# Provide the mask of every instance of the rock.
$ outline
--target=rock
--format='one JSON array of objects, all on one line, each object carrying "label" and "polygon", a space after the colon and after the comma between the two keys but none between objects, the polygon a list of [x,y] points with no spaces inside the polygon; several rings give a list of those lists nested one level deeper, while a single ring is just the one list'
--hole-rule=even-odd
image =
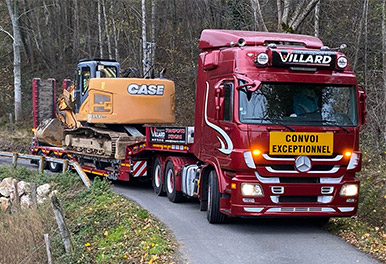
[{"label": "rock", "polygon": [[47,197],[50,191],[51,186],[49,185],[51,184],[45,184],[43,185],[42,185],[38,187],[37,188],[37,195],[41,197]]},{"label": "rock", "polygon": [[38,196],[37,199],[37,203],[40,204],[45,203],[43,202],[47,200],[47,197],[42,196]]},{"label": "rock", "polygon": [[50,198],[54,195],[57,196],[59,192],[57,191],[59,190],[54,190],[49,194],[49,198]]},{"label": "rock", "polygon": [[26,181],[21,181],[17,183],[17,188],[19,197],[20,197],[25,194],[29,194],[31,190],[30,187],[30,183],[24,182]]},{"label": "rock", "polygon": [[20,203],[21,209],[25,209],[32,208],[33,202],[32,204],[32,200],[30,196],[31,195],[22,195],[20,199]]},{"label": "rock", "polygon": [[0,198],[0,210],[4,212],[9,208],[11,204],[9,198],[1,197]]},{"label": "rock", "polygon": [[16,180],[12,178],[8,177],[10,178],[6,178],[1,181],[0,186],[0,195],[5,197],[9,197],[11,192],[13,192],[14,188],[14,182],[16,182]]}]

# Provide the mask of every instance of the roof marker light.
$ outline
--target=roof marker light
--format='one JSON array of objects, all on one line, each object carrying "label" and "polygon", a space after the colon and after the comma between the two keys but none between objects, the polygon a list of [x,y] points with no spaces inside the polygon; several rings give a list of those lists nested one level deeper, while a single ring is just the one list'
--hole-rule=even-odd
[{"label": "roof marker light", "polygon": [[344,56],[340,56],[337,61],[337,65],[339,69],[343,69],[347,67],[348,63],[348,61],[346,57]]},{"label": "roof marker light", "polygon": [[255,59],[255,64],[256,62],[259,66],[263,66],[267,64],[269,60],[269,56],[264,52],[260,52],[262,53],[259,53],[257,57]]}]

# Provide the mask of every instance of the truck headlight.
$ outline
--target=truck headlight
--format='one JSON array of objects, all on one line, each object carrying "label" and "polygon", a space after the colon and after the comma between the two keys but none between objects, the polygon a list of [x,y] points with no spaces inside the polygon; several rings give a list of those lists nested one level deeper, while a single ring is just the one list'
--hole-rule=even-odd
[{"label": "truck headlight", "polygon": [[358,184],[344,184],[341,189],[340,194],[342,196],[357,196],[359,188],[358,189]]},{"label": "truck headlight", "polygon": [[242,183],[241,186],[241,192],[243,196],[264,196],[263,190],[260,184],[256,183]]}]

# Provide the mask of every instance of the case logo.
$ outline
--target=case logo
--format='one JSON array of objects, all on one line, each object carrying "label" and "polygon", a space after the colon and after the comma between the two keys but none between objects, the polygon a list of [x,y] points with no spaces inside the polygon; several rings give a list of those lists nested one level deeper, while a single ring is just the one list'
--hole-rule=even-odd
[{"label": "case logo", "polygon": [[144,84],[142,85],[134,84],[130,84],[127,89],[129,94],[136,95],[155,95],[159,96],[164,94],[164,85],[152,85],[154,84],[148,85]]}]

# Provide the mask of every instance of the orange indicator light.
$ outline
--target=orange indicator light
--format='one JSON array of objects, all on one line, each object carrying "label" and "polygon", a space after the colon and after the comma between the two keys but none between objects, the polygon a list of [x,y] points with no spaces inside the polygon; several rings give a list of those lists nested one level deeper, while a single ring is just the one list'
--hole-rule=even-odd
[{"label": "orange indicator light", "polygon": [[253,156],[254,154],[256,156],[261,154],[261,151],[257,149],[253,150],[252,154],[253,152]]},{"label": "orange indicator light", "polygon": [[232,183],[231,185],[231,189],[236,189],[236,183]]},{"label": "orange indicator light", "polygon": [[352,152],[348,151],[347,151],[343,154],[347,157],[350,157],[352,154]]}]

